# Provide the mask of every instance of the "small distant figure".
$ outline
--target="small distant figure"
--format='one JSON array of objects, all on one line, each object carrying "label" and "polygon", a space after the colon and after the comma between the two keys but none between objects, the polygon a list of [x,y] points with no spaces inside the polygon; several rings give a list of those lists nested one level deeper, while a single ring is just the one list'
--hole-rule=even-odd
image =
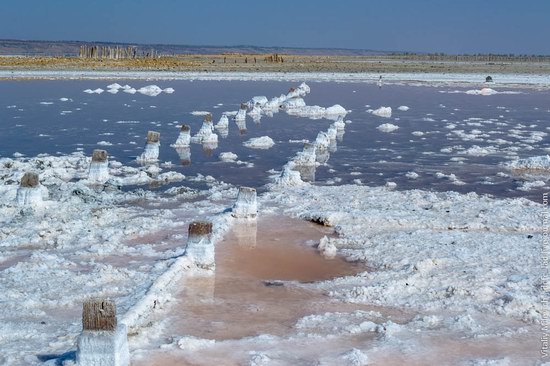
[{"label": "small distant figure", "polygon": [[380,75],[377,84],[379,87],[380,88],[382,88],[383,83],[382,79],[382,75]]},{"label": "small distant figure", "polygon": [[491,83],[493,82],[493,78],[491,76],[487,76],[485,82],[487,83]]}]

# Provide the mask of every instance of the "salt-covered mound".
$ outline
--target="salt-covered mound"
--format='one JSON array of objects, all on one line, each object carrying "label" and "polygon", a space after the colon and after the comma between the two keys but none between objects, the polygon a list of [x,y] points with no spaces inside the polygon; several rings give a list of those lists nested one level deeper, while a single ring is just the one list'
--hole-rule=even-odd
[{"label": "salt-covered mound", "polygon": [[252,108],[257,105],[260,107],[263,107],[267,102],[268,104],[268,100],[266,96],[256,96],[247,102],[248,108]]},{"label": "salt-covered mound", "polygon": [[274,111],[278,110],[281,104],[286,100],[286,96],[283,94],[281,96],[272,98],[269,102],[266,103],[263,107],[264,110]]},{"label": "salt-covered mound", "polygon": [[325,114],[327,115],[340,116],[344,116],[347,114],[347,110],[345,108],[338,104],[337,104],[327,108]]},{"label": "salt-covered mound", "polygon": [[399,127],[399,126],[393,124],[387,123],[377,126],[379,127],[376,128],[382,132],[386,132],[387,133],[392,132],[400,128]]},{"label": "salt-covered mound", "polygon": [[339,238],[329,238],[331,244],[349,260],[367,262],[374,270],[363,275],[327,281],[312,286],[335,298],[348,302],[395,307],[402,306],[433,312],[448,310],[455,312],[468,312],[521,320],[528,322],[541,322],[544,306],[539,300],[543,290],[539,285],[540,243],[543,237],[540,222],[541,205],[525,199],[494,199],[472,193],[464,195],[452,192],[399,191],[350,185],[334,187],[327,186],[284,188],[284,196],[274,191],[270,198],[286,206],[286,213],[337,228]]},{"label": "salt-covered mound", "polygon": [[100,88],[99,88],[92,90],[93,89],[88,89],[84,90],[84,93],[91,94],[100,94],[104,92],[104,90]]},{"label": "salt-covered mound", "polygon": [[281,104],[280,108],[285,111],[291,111],[300,108],[306,107],[306,103],[305,102],[302,98],[298,97],[295,97],[288,99]]},{"label": "salt-covered mound", "polygon": [[277,176],[273,177],[273,183],[268,186],[275,188],[293,187],[302,186],[308,184],[302,180],[299,172],[294,170],[294,163],[290,162],[283,167],[281,173]]},{"label": "salt-covered mound", "polygon": [[398,110],[403,111],[408,111],[410,108],[407,106],[400,106],[399,105]]},{"label": "salt-covered mound", "polygon": [[375,110],[369,110],[370,113],[377,116],[386,118],[390,118],[392,114],[392,108],[390,107],[381,107]]},{"label": "salt-covered mound", "polygon": [[162,93],[162,89],[156,85],[148,85],[150,86],[146,86],[139,89],[137,89],[137,92],[142,94],[145,95],[152,96],[156,96]]},{"label": "salt-covered mound", "polygon": [[473,95],[479,95],[486,96],[498,94],[498,93],[496,90],[489,88],[486,87],[479,90],[469,90],[465,92],[466,94]]},{"label": "salt-covered mound", "polygon": [[237,160],[238,156],[235,154],[231,152],[223,152],[219,154],[219,159],[224,162],[234,162]]},{"label": "salt-covered mound", "polygon": [[550,172],[550,155],[544,156],[537,156],[523,159],[519,159],[508,163],[506,165],[507,168],[515,170],[522,170],[541,171]]},{"label": "salt-covered mound", "polygon": [[272,147],[276,143],[268,136],[261,136],[263,137],[252,138],[248,140],[243,143],[243,146],[254,149],[268,149]]}]

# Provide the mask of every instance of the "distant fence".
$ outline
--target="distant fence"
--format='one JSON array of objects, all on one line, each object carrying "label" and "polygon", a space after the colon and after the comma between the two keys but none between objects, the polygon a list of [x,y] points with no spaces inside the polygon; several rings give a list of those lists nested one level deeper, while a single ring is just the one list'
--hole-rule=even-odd
[{"label": "distant fence", "polygon": [[79,57],[89,59],[126,59],[147,58],[152,59],[160,57],[154,49],[139,52],[136,46],[130,46],[124,47],[118,46],[112,47],[108,46],[88,45],[80,45]]}]

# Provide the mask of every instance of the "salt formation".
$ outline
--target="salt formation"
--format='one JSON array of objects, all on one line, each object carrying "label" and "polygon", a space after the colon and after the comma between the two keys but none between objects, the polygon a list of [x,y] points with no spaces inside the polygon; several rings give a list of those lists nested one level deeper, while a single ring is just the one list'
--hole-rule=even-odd
[{"label": "salt formation", "polygon": [[209,112],[209,114],[205,115],[201,128],[195,136],[190,140],[195,143],[199,143],[211,145],[216,145],[217,147],[218,137],[214,132],[214,128],[212,120],[212,116]]},{"label": "salt formation", "polygon": [[42,190],[40,185],[38,173],[27,172],[22,176],[19,187],[17,191],[16,199],[18,206],[39,206],[43,204],[42,197]]},{"label": "salt formation", "polygon": [[262,111],[261,107],[257,104],[255,105],[254,105],[252,110],[247,114],[256,122],[260,121],[262,113]]},{"label": "salt formation", "polygon": [[305,143],[302,151],[297,153],[292,161],[298,166],[316,166],[316,148],[314,144],[310,143]]},{"label": "salt formation", "polygon": [[380,125],[377,128],[379,131],[388,133],[396,130],[400,127],[398,126],[393,124],[387,123]]},{"label": "salt formation", "polygon": [[237,160],[238,156],[235,154],[231,152],[223,152],[219,154],[219,159],[224,162],[234,162]]},{"label": "salt formation", "polygon": [[335,143],[331,142],[331,139],[327,132],[322,131],[318,133],[318,134],[314,143],[316,156],[316,161],[321,164],[325,164],[330,157],[329,151],[335,148]]},{"label": "salt formation", "polygon": [[252,138],[242,144],[244,145],[243,146],[254,149],[268,149],[272,147],[276,143],[268,136],[263,136],[261,137]]},{"label": "salt formation", "polygon": [[372,113],[374,115],[385,118],[390,118],[392,114],[392,108],[390,107],[381,107],[377,109],[369,112]]},{"label": "salt formation", "polygon": [[139,89],[137,89],[137,92],[142,94],[145,95],[152,96],[156,96],[162,93],[162,89],[156,85],[148,85],[150,86],[146,86]]},{"label": "salt formation", "polygon": [[247,102],[248,108],[252,108],[255,106],[263,107],[264,105],[268,103],[268,101],[267,97],[263,96],[256,96],[251,99],[251,100]]},{"label": "salt formation", "polygon": [[490,88],[485,87],[479,90],[469,90],[465,92],[466,94],[473,95],[477,95],[488,96],[497,94],[499,93],[495,90]]},{"label": "salt formation", "polygon": [[212,223],[207,221],[198,221],[189,224],[187,246],[185,252],[185,254],[194,261],[197,266],[210,269],[215,266],[215,257],[214,244],[212,240]]},{"label": "salt formation", "polygon": [[158,160],[159,153],[160,139],[160,133],[153,131],[148,131],[146,144],[145,151],[136,159],[140,162],[154,162]]},{"label": "salt formation", "polygon": [[244,121],[246,120],[247,104],[245,103],[241,103],[239,111],[237,113],[234,118],[235,118],[236,121]]},{"label": "salt formation", "polygon": [[408,111],[410,108],[407,106],[400,106],[399,105],[398,110],[403,111]]},{"label": "salt formation", "polygon": [[181,127],[180,132],[178,138],[174,144],[173,143],[172,147],[182,147],[189,146],[191,141],[190,126],[185,124],[184,123]]},{"label": "salt formation", "polygon": [[221,117],[217,124],[216,124],[215,128],[219,130],[228,129],[229,127],[229,120],[226,114],[224,112]]},{"label": "salt formation", "polygon": [[297,110],[301,108],[306,107],[306,103],[305,102],[302,98],[298,97],[294,97],[286,100],[281,104],[280,108],[285,111],[290,112]]},{"label": "salt formation", "polygon": [[257,214],[256,189],[248,187],[240,187],[237,199],[232,209],[232,216],[236,218],[243,219],[252,219],[256,218]]},{"label": "salt formation", "polygon": [[301,179],[300,172],[293,170],[294,163],[290,162],[283,166],[282,172],[274,180],[274,186],[279,187],[295,187],[304,185],[306,183]]},{"label": "salt formation", "polygon": [[107,151],[103,150],[95,149],[92,155],[92,159],[89,170],[88,175],[88,181],[93,184],[102,184],[109,180],[108,156]]},{"label": "salt formation", "polygon": [[125,366],[129,365],[129,352],[127,340],[127,330],[126,325],[117,323],[115,302],[101,299],[94,299],[85,302],[83,306],[82,319],[82,323],[83,329],[81,334],[78,338],[76,359],[78,366],[101,366],[105,365],[120,366]]},{"label": "salt formation", "polygon": [[519,159],[511,162],[506,165],[509,169],[520,170],[545,171],[550,171],[550,155],[544,156],[537,156],[523,159]]},{"label": "salt formation", "polygon": [[264,111],[277,111],[282,103],[286,100],[286,97],[283,93],[281,96],[273,98],[262,107]]}]

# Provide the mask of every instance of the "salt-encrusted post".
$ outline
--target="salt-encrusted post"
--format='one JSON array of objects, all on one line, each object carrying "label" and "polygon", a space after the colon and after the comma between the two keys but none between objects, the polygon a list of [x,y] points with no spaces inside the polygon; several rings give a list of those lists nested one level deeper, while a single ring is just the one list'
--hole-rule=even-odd
[{"label": "salt-encrusted post", "polygon": [[257,215],[257,196],[256,189],[248,187],[240,187],[237,199],[232,209],[232,216],[236,218],[243,219],[255,219]]},{"label": "salt-encrusted post", "polygon": [[215,251],[214,244],[212,241],[212,223],[208,221],[197,221],[189,224],[187,245],[185,253],[188,256],[194,261],[197,266],[204,268],[210,269],[215,266]]},{"label": "salt-encrusted post", "polygon": [[31,172],[27,172],[22,176],[19,187],[17,191],[16,200],[18,205],[23,206],[36,206],[42,204],[42,194],[38,174]]},{"label": "salt-encrusted post", "polygon": [[92,155],[92,159],[89,170],[88,179],[92,184],[102,184],[109,180],[108,160],[108,156],[107,151],[103,150],[95,149]]},{"label": "salt-encrusted post", "polygon": [[208,145],[216,145],[217,148],[218,136],[213,132],[214,128],[212,120],[212,115],[207,113],[204,117],[203,123],[200,129],[196,135],[191,139],[192,142],[197,143],[205,143]]},{"label": "salt-encrusted post", "polygon": [[144,162],[153,162],[158,160],[159,153],[160,139],[160,133],[153,131],[148,131],[147,138],[147,143],[144,151],[138,158],[139,161]]},{"label": "salt-encrusted post", "polygon": [[191,129],[189,125],[183,124],[180,129],[180,133],[177,140],[174,144],[173,146],[176,147],[183,147],[188,146],[190,145],[191,137],[190,131]]},{"label": "salt-encrusted post", "polygon": [[242,121],[246,120],[247,109],[248,107],[246,103],[241,103],[240,108],[235,118],[236,121]]},{"label": "salt-encrusted post", "polygon": [[116,311],[116,306],[114,301],[103,299],[92,299],[85,302],[83,306],[82,319],[83,330],[77,341],[77,350],[76,361],[79,366],[100,366],[104,365],[121,366],[125,366],[129,365],[129,352],[127,340],[127,327],[123,324],[117,324]]}]

